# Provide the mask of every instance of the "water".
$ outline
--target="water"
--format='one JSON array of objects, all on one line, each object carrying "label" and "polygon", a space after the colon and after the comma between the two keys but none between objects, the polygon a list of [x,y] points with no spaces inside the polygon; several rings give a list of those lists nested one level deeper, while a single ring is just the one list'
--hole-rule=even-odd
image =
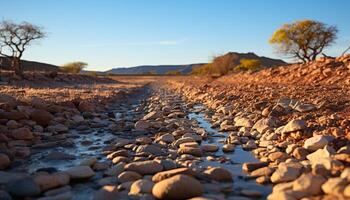
[{"label": "water", "polygon": [[[262,197],[258,198],[251,198],[254,199],[265,199],[271,192],[273,188],[269,185],[260,185],[256,183],[254,179],[249,180],[241,178],[247,176],[242,170],[242,164],[246,162],[260,162],[254,156],[251,152],[242,150],[241,146],[236,146],[235,151],[231,153],[224,153],[221,151],[216,152],[214,155],[218,157],[223,156],[227,157],[231,159],[232,163],[220,163],[217,161],[209,161],[205,160],[199,165],[204,166],[219,166],[223,167],[231,172],[234,178],[234,186],[233,184],[234,191],[233,196],[238,196],[240,190],[245,189],[251,190],[258,191],[262,193]],[[218,132],[218,130],[211,128],[211,124],[205,118],[204,114],[201,112],[192,112],[187,116],[192,120],[196,120],[199,124],[200,127],[205,129],[210,135],[212,137],[202,143],[207,144],[214,144],[219,146],[223,146],[222,142],[226,137],[228,133],[222,132]],[[194,109],[197,110],[201,110],[204,106],[195,106]]]}]

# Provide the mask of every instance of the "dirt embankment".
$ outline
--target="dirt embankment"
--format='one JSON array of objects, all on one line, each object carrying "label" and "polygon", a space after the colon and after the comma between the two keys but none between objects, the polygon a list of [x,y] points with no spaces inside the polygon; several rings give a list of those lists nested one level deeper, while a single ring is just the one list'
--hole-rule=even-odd
[{"label": "dirt embankment", "polygon": [[300,199],[306,197],[314,199],[345,199],[350,198],[349,176],[350,164],[350,55],[335,59],[322,59],[308,64],[295,64],[288,66],[263,70],[253,73],[238,73],[215,79],[201,77],[181,78],[169,80],[167,87],[171,88],[186,97],[190,102],[201,103],[207,106],[213,114],[209,115],[209,119],[219,128],[230,133],[227,140],[252,150],[255,155],[260,159],[261,163],[246,163],[243,168],[261,184],[274,183],[273,193],[267,199]]}]

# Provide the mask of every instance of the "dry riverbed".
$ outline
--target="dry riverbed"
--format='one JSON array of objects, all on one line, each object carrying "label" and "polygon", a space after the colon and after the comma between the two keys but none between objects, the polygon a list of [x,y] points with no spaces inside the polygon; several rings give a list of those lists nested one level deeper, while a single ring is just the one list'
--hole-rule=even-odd
[{"label": "dry riverbed", "polygon": [[246,84],[221,84],[226,77],[216,80],[191,77],[158,78],[116,77],[117,83],[82,84],[74,86],[39,88],[19,86],[6,86],[1,88],[0,105],[0,199],[38,199],[42,200],[89,199],[156,199],[229,200],[290,199],[346,199],[350,197],[350,146],[348,138],[350,133],[348,87],[340,85],[330,85]]}]

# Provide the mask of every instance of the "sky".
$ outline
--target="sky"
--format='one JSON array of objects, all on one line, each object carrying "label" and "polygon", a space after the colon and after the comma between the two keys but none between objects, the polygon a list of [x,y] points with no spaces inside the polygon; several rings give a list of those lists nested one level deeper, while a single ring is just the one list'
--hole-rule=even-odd
[{"label": "sky", "polygon": [[254,52],[260,56],[285,59],[282,55],[276,54],[275,49],[267,42],[273,32],[283,24],[303,19],[309,19],[321,21],[329,25],[336,25],[339,30],[337,42],[325,51],[328,55],[335,56],[340,55],[350,44],[350,0],[199,0],[0,0],[0,20],[11,20],[15,22],[26,21],[42,27],[47,34],[46,38],[33,44],[24,54],[23,59],[38,61],[59,65],[74,61],[83,61],[89,64],[87,69],[104,71],[116,67],[124,67],[141,65],[184,64],[208,62],[213,56],[231,51],[240,52]]}]

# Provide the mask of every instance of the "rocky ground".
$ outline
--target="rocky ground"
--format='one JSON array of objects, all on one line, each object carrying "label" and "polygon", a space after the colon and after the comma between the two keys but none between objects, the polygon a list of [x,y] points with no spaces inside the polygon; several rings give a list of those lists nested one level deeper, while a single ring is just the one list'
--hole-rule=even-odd
[{"label": "rocky ground", "polygon": [[[189,199],[197,200],[246,199],[292,200],[297,199],[350,199],[350,89],[347,80],[350,69],[346,71],[349,61],[345,57],[340,59],[317,61],[306,66],[296,65],[281,69],[274,69],[279,72],[268,74],[269,69],[254,73],[235,74],[217,79],[198,77],[174,77],[145,79],[134,83],[134,77],[125,78],[119,77],[117,82],[98,82],[94,84],[81,84],[64,88],[57,86],[33,88],[18,84],[1,87],[0,105],[0,199],[35,199],[48,200],[81,199]],[[342,61],[333,69],[340,72],[316,81],[289,78],[298,66],[300,70],[313,69],[315,65],[321,68]],[[308,72],[305,76],[312,79]]]}]

